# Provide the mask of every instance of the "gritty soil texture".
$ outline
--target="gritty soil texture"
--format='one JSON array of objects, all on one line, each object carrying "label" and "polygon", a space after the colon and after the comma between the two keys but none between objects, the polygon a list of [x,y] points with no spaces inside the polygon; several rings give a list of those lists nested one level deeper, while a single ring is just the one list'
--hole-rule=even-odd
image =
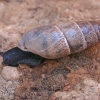
[{"label": "gritty soil texture", "polygon": [[[13,81],[11,85],[16,84],[13,93],[9,93],[12,90],[1,87],[3,86],[1,85],[10,81],[0,80],[0,99],[1,100],[100,100],[100,43],[99,43],[94,46],[88,49],[76,54],[73,54],[63,58],[54,60],[47,60],[42,64],[33,68],[28,67],[30,66],[23,65],[19,65],[17,69],[18,69],[18,71],[22,73],[22,74],[18,81]],[[19,34],[20,38],[16,39],[17,38],[12,39],[11,38],[12,42],[8,42],[11,40],[7,40],[1,36],[0,41],[0,51],[5,50],[7,50],[15,46],[17,46],[18,42],[17,40],[21,38],[23,34],[33,28],[38,27],[36,26],[50,25],[56,23],[60,21],[65,21],[65,22],[69,21],[90,20],[99,20],[100,18],[100,1],[98,0],[0,0],[0,30],[4,29],[11,27],[15,25],[16,29],[10,31],[13,35],[13,31],[17,30],[17,34]],[[0,71],[1,73],[3,67],[1,64],[0,67]],[[7,95],[5,95],[1,93],[5,93]],[[9,97],[9,94],[11,94],[11,97]],[[35,42],[38,43],[38,40]],[[4,92],[1,91],[2,89]]]}]

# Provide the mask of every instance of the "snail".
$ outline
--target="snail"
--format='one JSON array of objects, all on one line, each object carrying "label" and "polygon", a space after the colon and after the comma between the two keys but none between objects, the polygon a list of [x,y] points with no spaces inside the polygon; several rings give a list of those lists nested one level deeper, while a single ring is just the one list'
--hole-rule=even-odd
[{"label": "snail", "polygon": [[[44,26],[38,27],[34,29],[31,30],[24,35],[20,41],[17,48],[19,51],[20,49],[22,54],[29,52],[33,54],[34,56],[38,56],[41,58],[36,60],[32,65],[34,66],[36,64],[33,64],[39,61],[38,65],[39,64],[41,63],[43,59],[54,59],[59,58],[75,53],[82,51],[94,45],[99,42],[100,38],[100,21],[79,21],[75,22],[60,22],[54,25],[50,26]],[[25,57],[19,56],[18,59],[19,62],[21,63],[24,63],[29,65],[29,62],[25,60],[24,62]],[[20,54],[16,52],[16,56],[17,56]],[[29,57],[31,57],[27,55],[27,59]],[[20,60],[24,60],[21,62],[20,61]],[[13,52],[15,50],[14,48]],[[17,62],[16,60],[15,62]]]}]

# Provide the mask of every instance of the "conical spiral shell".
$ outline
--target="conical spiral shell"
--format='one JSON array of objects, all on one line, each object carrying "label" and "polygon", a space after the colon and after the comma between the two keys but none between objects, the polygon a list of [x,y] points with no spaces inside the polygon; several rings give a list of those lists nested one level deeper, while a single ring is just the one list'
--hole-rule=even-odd
[{"label": "conical spiral shell", "polygon": [[95,44],[99,41],[100,33],[100,21],[91,21],[83,22],[85,21],[81,21],[77,22],[70,22],[66,23],[64,22],[60,22],[59,24],[52,26],[44,26],[36,28],[26,33],[22,38],[20,42],[18,47],[23,50],[25,51],[29,51],[33,53],[41,56],[45,58],[52,59],[63,57],[73,53],[76,53],[86,49],[91,46]]}]

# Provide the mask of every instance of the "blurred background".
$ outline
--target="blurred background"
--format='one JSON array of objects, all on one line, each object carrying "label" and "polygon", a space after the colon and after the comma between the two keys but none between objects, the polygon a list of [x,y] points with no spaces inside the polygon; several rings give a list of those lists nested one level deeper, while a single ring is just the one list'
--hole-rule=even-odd
[{"label": "blurred background", "polygon": [[93,19],[91,20],[98,19],[99,19],[100,15],[100,0],[0,0],[0,27],[3,27],[7,25],[19,23],[24,25],[26,24],[30,24],[30,27],[32,24],[32,27],[37,26],[52,24],[59,21],[69,21],[84,20]]}]

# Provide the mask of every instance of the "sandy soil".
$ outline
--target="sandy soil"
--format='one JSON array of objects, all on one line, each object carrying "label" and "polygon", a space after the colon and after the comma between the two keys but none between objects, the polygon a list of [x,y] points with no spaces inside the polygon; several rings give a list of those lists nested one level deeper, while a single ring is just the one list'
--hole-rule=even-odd
[{"label": "sandy soil", "polygon": [[[42,64],[33,68],[28,67],[30,66],[23,65],[19,65],[17,69],[20,74],[21,72],[21,75],[19,79],[15,80],[7,80],[2,78],[1,73],[0,76],[0,100],[100,100],[100,43],[98,43],[98,44],[86,50],[79,53],[68,56],[60,59],[54,60],[47,60]],[[18,45],[18,41],[19,41],[23,34],[29,30],[38,26],[49,25],[53,24],[59,21],[64,21],[95,20],[99,20],[100,18],[100,1],[98,0],[0,0],[0,51],[5,51],[13,47]],[[2,70],[4,66],[0,65],[0,71],[2,74]],[[9,35],[9,34],[13,36],[9,36]]]}]

